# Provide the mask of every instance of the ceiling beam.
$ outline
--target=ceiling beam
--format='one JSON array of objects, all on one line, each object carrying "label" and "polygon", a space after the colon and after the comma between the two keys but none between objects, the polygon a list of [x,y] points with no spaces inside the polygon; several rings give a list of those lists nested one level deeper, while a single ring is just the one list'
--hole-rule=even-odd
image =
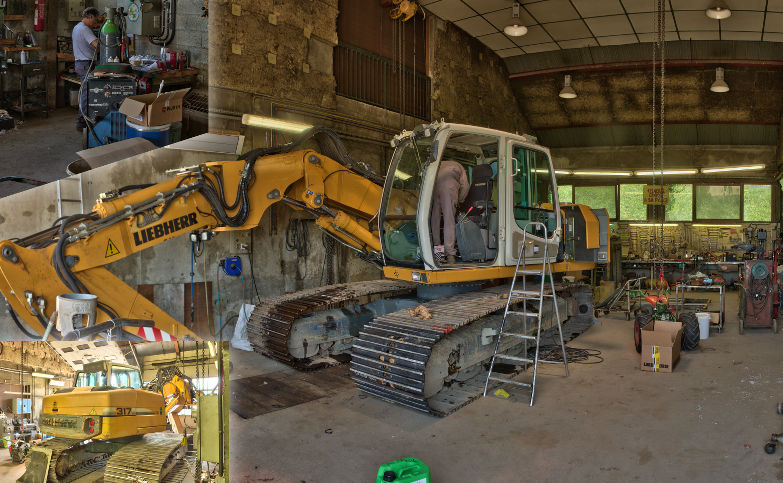
[{"label": "ceiling beam", "polygon": [[[579,71],[605,71],[637,69],[650,67],[651,61],[647,60],[638,60],[577,65],[562,66],[516,73],[509,75],[509,79],[513,80],[517,79],[548,76],[560,73],[569,73]],[[664,62],[666,67],[701,67],[718,65],[723,66],[729,65],[741,67],[759,67],[783,69],[783,60],[734,59],[668,59]]]}]

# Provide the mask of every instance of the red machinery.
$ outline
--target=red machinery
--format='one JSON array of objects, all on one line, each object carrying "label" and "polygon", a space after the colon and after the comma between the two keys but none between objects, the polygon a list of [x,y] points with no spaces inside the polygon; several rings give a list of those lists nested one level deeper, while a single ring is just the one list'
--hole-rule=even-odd
[{"label": "red machinery", "polygon": [[740,290],[739,325],[739,333],[743,333],[745,328],[771,328],[776,334],[779,300],[776,255],[771,259],[746,260],[742,286]]}]

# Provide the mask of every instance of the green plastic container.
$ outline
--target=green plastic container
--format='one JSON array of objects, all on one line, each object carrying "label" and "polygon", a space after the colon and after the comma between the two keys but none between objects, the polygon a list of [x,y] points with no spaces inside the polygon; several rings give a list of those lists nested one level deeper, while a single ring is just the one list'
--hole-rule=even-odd
[{"label": "green plastic container", "polygon": [[404,458],[382,465],[379,469],[377,474],[376,483],[384,483],[388,482],[401,483],[430,483],[430,471],[427,465],[415,458]]}]

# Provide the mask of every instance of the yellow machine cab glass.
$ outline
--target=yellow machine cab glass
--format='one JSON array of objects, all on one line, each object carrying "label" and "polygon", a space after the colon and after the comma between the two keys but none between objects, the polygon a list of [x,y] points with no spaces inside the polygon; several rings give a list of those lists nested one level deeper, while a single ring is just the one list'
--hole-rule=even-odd
[{"label": "yellow machine cab glass", "polygon": [[[514,201],[514,218],[519,228],[525,228],[530,222],[541,222],[547,226],[547,237],[553,237],[556,226],[556,215],[553,208],[554,204],[554,189],[553,178],[549,165],[549,159],[544,152],[515,144],[513,148],[512,161],[512,170]],[[530,227],[529,232],[537,236],[543,236],[543,230]]]},{"label": "yellow machine cab glass", "polygon": [[103,387],[108,386],[118,388],[130,388],[139,389],[143,386],[138,369],[115,366],[108,373],[106,369],[83,371],[77,371],[75,387]]},{"label": "yellow machine cab glass", "polygon": [[411,136],[402,141],[395,151],[385,187],[381,226],[385,258],[406,265],[420,265],[421,259],[416,221],[423,172],[431,154],[432,137],[423,137]]}]

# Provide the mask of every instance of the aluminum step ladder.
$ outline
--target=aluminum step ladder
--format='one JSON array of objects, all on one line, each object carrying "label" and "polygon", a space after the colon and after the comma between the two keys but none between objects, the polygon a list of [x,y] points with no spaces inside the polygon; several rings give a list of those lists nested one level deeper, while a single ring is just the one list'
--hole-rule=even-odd
[{"label": "aluminum step ladder", "polygon": [[[533,406],[538,363],[563,364],[566,378],[569,374],[567,358],[564,342],[551,266],[547,251],[548,244],[544,244],[543,255],[543,262],[539,269],[527,269],[525,253],[526,239],[529,228],[535,228],[543,232],[545,241],[549,238],[546,224],[539,222],[531,222],[526,224],[514,274],[510,288],[502,322],[499,329],[496,343],[484,389],[483,396],[486,396],[490,381],[529,388],[531,392],[530,397],[530,406]],[[563,361],[539,360],[542,318],[545,297],[552,300],[562,352]],[[531,383],[515,381],[509,378],[492,376],[494,365],[497,359],[510,361],[523,364],[526,372],[528,364],[533,364],[533,375]],[[512,337],[524,340],[524,357],[515,356],[499,353],[500,343],[504,337]],[[503,332],[509,316],[523,317],[523,333]],[[540,283],[537,283],[537,290],[528,290],[526,283],[527,275],[540,277]],[[535,341],[536,346],[534,359],[529,359],[527,348],[528,341]],[[535,336],[528,334],[528,319],[536,319]],[[527,302],[538,301],[538,312],[532,312],[527,306]],[[551,294],[545,294],[545,281],[548,274],[550,282]],[[522,302],[522,311],[511,310],[512,305]],[[522,290],[516,289],[518,276],[522,276]]]}]

